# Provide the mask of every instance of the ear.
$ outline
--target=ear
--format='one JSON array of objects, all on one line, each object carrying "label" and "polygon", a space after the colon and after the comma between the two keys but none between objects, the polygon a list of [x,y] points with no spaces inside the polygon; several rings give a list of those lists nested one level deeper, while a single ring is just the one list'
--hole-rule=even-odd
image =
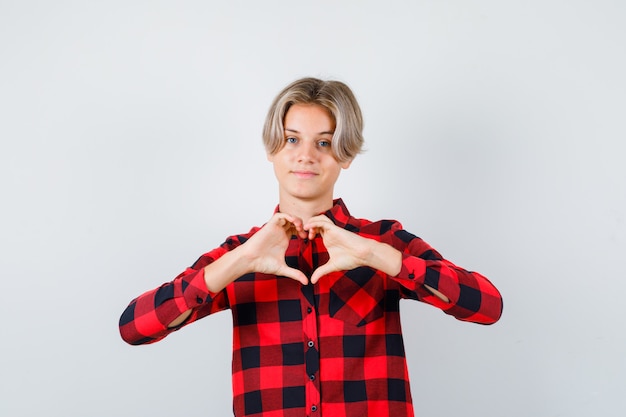
[{"label": "ear", "polygon": [[274,158],[274,154],[266,153],[266,156],[268,161],[273,163]]},{"label": "ear", "polygon": [[344,169],[348,169],[350,166],[353,160],[354,159],[351,159],[340,163],[341,168]]}]

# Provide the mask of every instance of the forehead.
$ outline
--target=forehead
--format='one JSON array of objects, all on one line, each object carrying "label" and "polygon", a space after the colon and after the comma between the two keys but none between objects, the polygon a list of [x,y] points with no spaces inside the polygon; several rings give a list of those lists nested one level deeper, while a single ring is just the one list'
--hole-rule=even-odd
[{"label": "forehead", "polygon": [[293,104],[288,110],[285,116],[283,125],[285,130],[291,130],[296,131],[305,130],[316,133],[333,133],[335,126],[335,121],[329,110],[324,107],[317,104]]}]

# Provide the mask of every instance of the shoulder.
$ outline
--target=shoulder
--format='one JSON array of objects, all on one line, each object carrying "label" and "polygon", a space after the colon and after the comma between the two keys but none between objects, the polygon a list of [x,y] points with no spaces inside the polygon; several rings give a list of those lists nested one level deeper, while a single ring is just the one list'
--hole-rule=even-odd
[{"label": "shoulder", "polygon": [[248,239],[262,228],[255,226],[246,233],[232,235],[226,238],[221,245],[205,253],[198,258],[191,267],[193,269],[200,269],[211,263],[226,253],[245,243]]},{"label": "shoulder", "polygon": [[[404,252],[408,252],[421,255],[425,253],[435,252],[423,239],[412,233],[404,229],[403,225],[399,221],[391,219],[385,219],[374,221],[363,219],[354,219],[354,222],[349,223],[355,225],[355,232],[364,237],[367,237],[388,244],[397,249]],[[432,257],[438,258],[437,255]]]},{"label": "shoulder", "polygon": [[402,225],[399,221],[391,219],[384,219],[373,221],[366,219],[352,217],[348,222],[346,226],[347,229],[353,228],[364,234],[382,235],[402,229]]},{"label": "shoulder", "polygon": [[228,251],[232,250],[238,246],[244,243],[252,236],[262,228],[261,227],[255,226],[250,229],[247,233],[232,235],[226,238],[224,242],[220,246]]}]

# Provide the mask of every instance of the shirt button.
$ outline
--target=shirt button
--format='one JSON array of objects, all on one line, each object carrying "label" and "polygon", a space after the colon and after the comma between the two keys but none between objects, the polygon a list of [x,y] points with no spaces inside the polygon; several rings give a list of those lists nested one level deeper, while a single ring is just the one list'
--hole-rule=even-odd
[{"label": "shirt button", "polygon": [[313,341],[309,341],[307,344],[309,348],[310,348],[314,347],[314,343]]},{"label": "shirt button", "polygon": [[313,412],[317,411],[317,407],[316,405],[312,405],[311,410]]},{"label": "shirt button", "polygon": [[312,312],[312,308],[311,307],[307,307],[307,313],[311,314],[310,313]]},{"label": "shirt button", "polygon": [[309,377],[311,381],[314,381],[315,379],[315,375],[313,374],[312,373]]}]

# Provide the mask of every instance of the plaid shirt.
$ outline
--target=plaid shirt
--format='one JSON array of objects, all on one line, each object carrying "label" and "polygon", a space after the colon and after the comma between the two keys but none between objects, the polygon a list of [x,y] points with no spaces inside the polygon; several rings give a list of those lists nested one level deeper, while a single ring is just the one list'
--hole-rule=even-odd
[{"label": "plaid shirt", "polygon": [[[304,286],[293,279],[258,273],[243,275],[219,293],[208,292],[202,268],[244,242],[260,228],[253,228],[248,234],[231,236],[219,247],[207,253],[172,281],[133,300],[121,316],[120,331],[124,340],[133,345],[156,342],[175,330],[210,314],[226,309],[231,309],[234,323],[232,381],[235,416],[294,417],[311,416],[366,416],[391,417],[414,416],[399,313],[399,301],[403,298],[415,299],[435,306],[460,320],[489,324],[498,320],[503,309],[499,291],[482,275],[461,269],[445,259],[424,241],[404,230],[398,222],[387,220],[373,222],[352,217],[341,200],[336,200],[332,209],[325,213],[336,225],[365,237],[389,244],[403,253],[401,273],[393,277],[367,267],[326,275],[317,284]],[[310,241],[293,237],[286,253],[286,263],[309,276],[316,267],[325,263],[329,257],[320,236]],[[167,324],[189,309],[193,312],[184,323],[176,328],[168,328]],[[449,303],[444,302],[425,289],[424,283],[449,297]]]}]

